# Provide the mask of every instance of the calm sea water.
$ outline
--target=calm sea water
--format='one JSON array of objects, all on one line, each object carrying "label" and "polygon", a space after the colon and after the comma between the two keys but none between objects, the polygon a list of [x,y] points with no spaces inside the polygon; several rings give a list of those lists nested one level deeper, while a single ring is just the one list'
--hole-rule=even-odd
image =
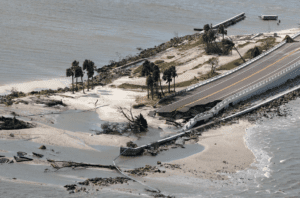
[{"label": "calm sea water", "polygon": [[[184,1],[172,0],[159,1],[155,0],[129,0],[125,1],[113,0],[90,0],[86,1],[76,0],[3,0],[0,3],[0,62],[0,86],[14,82],[22,82],[59,77],[64,77],[66,68],[70,66],[72,61],[76,59],[81,63],[86,59],[92,59],[98,67],[108,64],[110,60],[117,60],[128,55],[134,55],[138,53],[137,47],[149,48],[167,41],[174,36],[176,31],[179,36],[194,33],[193,28],[209,23],[215,24],[242,12],[246,13],[247,19],[228,29],[228,34],[248,34],[278,30],[297,27],[299,22],[298,13],[300,2],[295,0],[283,1],[272,0],[268,1],[259,1],[218,0],[202,1],[188,0]],[[275,22],[263,22],[257,17],[262,14],[277,14],[282,22],[278,27]]]},{"label": "calm sea water", "polygon": [[[187,0],[183,1],[173,0],[160,1],[156,0],[129,0],[125,1],[113,0],[108,1],[100,0],[50,0],[0,0],[0,87],[15,82],[24,82],[62,77],[65,75],[65,70],[75,58],[81,65],[85,58],[93,60],[98,67],[108,64],[109,60],[117,60],[121,57],[137,54],[137,47],[148,48],[167,41],[174,36],[176,31],[181,36],[194,33],[193,28],[202,26],[207,23],[215,24],[242,12],[246,13],[247,19],[228,29],[228,34],[248,34],[272,31],[298,27],[300,2],[295,0],[281,1],[272,0],[268,1],[247,0],[243,1],[231,0],[218,0],[203,1]],[[214,190],[205,189],[207,181],[203,181],[193,192],[192,196],[237,197],[281,197],[300,196],[299,164],[300,160],[300,138],[299,133],[300,121],[300,100],[288,104],[293,110],[293,115],[286,118],[277,118],[265,121],[248,131],[246,136],[247,144],[255,154],[257,161],[257,170],[250,170],[242,171],[233,177],[233,182],[229,185],[219,183],[214,185]],[[0,181],[0,197],[32,197],[33,192],[39,197],[65,196],[65,191],[50,187],[39,187],[30,185],[14,184],[8,182]],[[257,16],[263,14],[277,14],[282,22],[279,26],[274,22],[261,21]],[[176,187],[166,186],[170,192],[176,191]],[[189,197],[188,193],[184,194],[178,193],[178,197],[184,196]]]}]

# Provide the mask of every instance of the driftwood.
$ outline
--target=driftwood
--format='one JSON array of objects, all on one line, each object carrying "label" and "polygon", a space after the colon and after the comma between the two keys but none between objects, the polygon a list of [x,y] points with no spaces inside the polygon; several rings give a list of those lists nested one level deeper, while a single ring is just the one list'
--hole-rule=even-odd
[{"label": "driftwood", "polygon": [[57,161],[49,159],[46,160],[49,162],[50,162],[52,167],[58,170],[62,168],[74,168],[78,167],[95,168],[105,168],[113,170],[117,169],[116,168],[115,166],[109,165],[94,164],[80,163],[68,161]]}]

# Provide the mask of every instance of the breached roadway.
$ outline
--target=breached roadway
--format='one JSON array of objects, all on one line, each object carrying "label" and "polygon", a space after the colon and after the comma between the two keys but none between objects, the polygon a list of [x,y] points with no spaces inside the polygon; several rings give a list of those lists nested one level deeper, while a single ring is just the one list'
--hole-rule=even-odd
[{"label": "breached roadway", "polygon": [[[184,95],[179,95],[174,97],[175,102],[169,105],[164,106],[156,112],[161,115],[165,114],[169,114],[176,111],[179,112],[186,112],[192,107],[200,105],[204,106],[211,103],[225,99],[225,98],[251,86],[277,73],[291,65],[296,62],[300,60],[300,42],[295,42],[293,43],[287,43],[283,46],[248,66],[240,70],[229,75],[188,92]],[[299,37],[294,40],[299,41],[300,39]]]}]

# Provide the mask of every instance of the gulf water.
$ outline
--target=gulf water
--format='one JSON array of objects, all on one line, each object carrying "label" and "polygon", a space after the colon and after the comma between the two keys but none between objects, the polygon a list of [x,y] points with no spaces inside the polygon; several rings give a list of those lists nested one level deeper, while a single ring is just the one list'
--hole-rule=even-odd
[{"label": "gulf water", "polygon": [[[187,0],[183,1],[173,0],[160,1],[156,0],[129,0],[125,1],[113,0],[108,1],[100,0],[50,0],[1,0],[0,5],[0,86],[31,81],[65,77],[65,68],[70,67],[72,61],[76,59],[82,64],[85,58],[93,60],[98,67],[108,64],[110,60],[117,60],[128,55],[134,55],[138,53],[137,47],[146,48],[155,46],[167,41],[177,33],[181,36],[194,33],[193,28],[209,23],[215,24],[242,12],[246,13],[246,19],[227,29],[230,35],[241,34],[254,34],[260,32],[267,32],[298,27],[300,2],[295,0],[283,1],[256,1],[218,0],[203,1]],[[208,181],[204,181],[191,192],[191,196],[187,193],[174,193],[179,197],[225,197],[283,197],[300,196],[299,165],[300,159],[299,142],[300,101],[296,100],[288,104],[293,114],[285,118],[276,118],[269,120],[265,120],[247,131],[246,143],[256,156],[256,169],[249,169],[232,176],[232,182],[228,185],[220,183],[214,184],[214,191],[204,187],[213,185]],[[65,191],[56,187],[39,187],[32,185],[16,184],[0,181],[0,197],[31,197],[34,192],[36,197],[45,197],[66,196]],[[277,14],[282,23],[261,21],[258,16],[262,14]],[[177,187],[163,186],[171,191]],[[114,195],[122,197],[126,195]]]}]

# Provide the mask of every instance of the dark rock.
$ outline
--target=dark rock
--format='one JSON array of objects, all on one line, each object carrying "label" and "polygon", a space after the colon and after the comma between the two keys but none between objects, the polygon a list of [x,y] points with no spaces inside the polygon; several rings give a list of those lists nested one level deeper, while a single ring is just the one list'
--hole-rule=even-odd
[{"label": "dark rock", "polygon": [[17,162],[21,162],[32,161],[33,159],[25,157],[18,157],[14,156],[14,158],[16,161]]},{"label": "dark rock", "polygon": [[[75,190],[77,185],[76,184],[72,184],[70,185],[66,185],[64,186],[68,192],[70,190]],[[74,193],[74,192],[73,191],[73,193]]]},{"label": "dark rock", "polygon": [[39,149],[44,150],[47,148],[45,147],[47,146],[43,145],[39,147]]}]

